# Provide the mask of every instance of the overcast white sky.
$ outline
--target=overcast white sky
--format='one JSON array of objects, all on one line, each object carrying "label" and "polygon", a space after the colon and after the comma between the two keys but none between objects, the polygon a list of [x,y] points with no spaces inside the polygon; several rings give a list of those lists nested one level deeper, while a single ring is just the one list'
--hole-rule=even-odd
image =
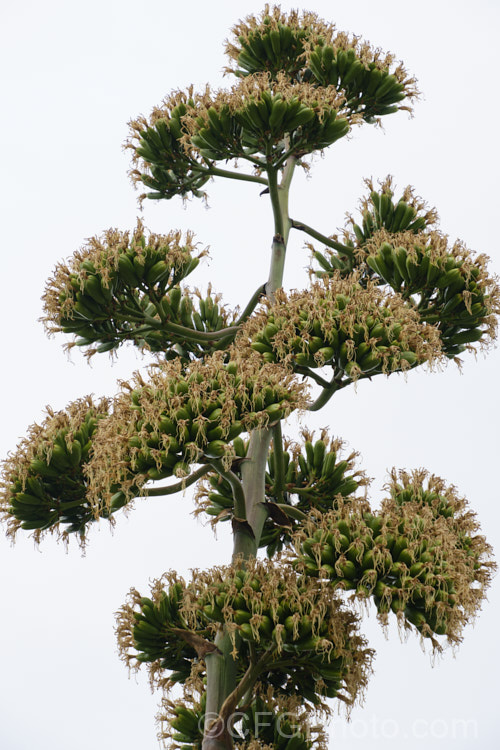
[{"label": "overcast white sky", "polygon": [[[124,350],[113,368],[105,355],[88,367],[78,352],[70,363],[62,350],[63,339],[47,340],[39,323],[41,293],[55,263],[77,249],[86,238],[108,227],[133,228],[138,214],[136,195],[126,177],[129,156],[121,151],[130,117],[150,111],[171,89],[196,84],[230,85],[220,74],[225,63],[222,43],[236,19],[263,8],[253,1],[175,3],[153,0],[22,1],[2,4],[2,87],[2,295],[0,299],[3,337],[1,458],[14,448],[30,423],[41,418],[46,403],[58,409],[85,393],[114,394],[116,379],[126,377],[142,363],[132,350]],[[130,680],[116,653],[112,618],[131,585],[145,591],[149,579],[172,567],[187,576],[189,569],[228,561],[230,538],[222,532],[217,539],[189,515],[194,507],[189,495],[140,502],[128,518],[119,518],[113,537],[105,526],[93,529],[85,559],[74,544],[68,553],[48,539],[38,551],[29,538],[20,538],[15,548],[0,539],[0,747],[10,750],[156,749],[154,718],[158,696],[151,696],[144,679]],[[355,207],[365,177],[393,174],[401,187],[409,183],[441,213],[441,230],[492,256],[492,267],[500,272],[500,255],[496,233],[499,197],[496,74],[500,10],[497,2],[422,1],[410,4],[395,0],[342,3],[312,0],[306,8],[396,54],[418,78],[423,95],[411,120],[403,113],[386,118],[385,132],[365,125],[316,161],[309,180],[298,173],[291,197],[291,215],[328,234],[343,224],[344,212]],[[362,454],[376,505],[389,467],[425,467],[454,483],[469,498],[491,543],[500,550],[498,495],[499,354],[497,349],[486,358],[465,357],[462,375],[452,365],[443,373],[412,372],[406,381],[397,375],[345,391],[307,423],[317,427],[327,425]],[[414,637],[402,645],[395,630],[385,642],[373,615],[362,624],[378,654],[365,706],[354,711],[350,726],[342,716],[333,721],[331,746],[339,750],[400,747],[435,750],[497,747],[500,595],[497,578],[476,627],[469,627],[456,660],[450,651],[434,668]],[[212,184],[208,210],[200,203],[163,202],[145,206],[144,219],[151,231],[192,228],[203,245],[211,245],[211,264],[198,269],[196,281],[203,288],[210,279],[229,304],[243,303],[267,275],[272,227],[270,210],[256,185]],[[292,236],[285,286],[305,288],[308,257],[301,236]]]}]

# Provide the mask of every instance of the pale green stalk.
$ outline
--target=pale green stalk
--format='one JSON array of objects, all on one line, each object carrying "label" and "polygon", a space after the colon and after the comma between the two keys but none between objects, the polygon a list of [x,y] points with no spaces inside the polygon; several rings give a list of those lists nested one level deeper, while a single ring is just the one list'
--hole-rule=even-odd
[{"label": "pale green stalk", "polygon": [[[260,537],[267,515],[265,504],[265,472],[272,432],[271,428],[255,430],[251,433],[247,456],[241,467],[242,485],[245,504],[245,519],[240,519],[247,522],[235,521],[234,528],[233,559],[239,558],[248,559],[256,556]],[[290,228],[290,220],[288,216],[288,199],[290,185],[296,161],[292,155],[284,167],[282,181],[278,185],[278,169],[268,168],[269,192],[273,209],[274,223],[274,232],[269,277],[265,288],[267,296],[272,300],[277,289],[282,286],[287,242]],[[206,658],[207,674],[207,715],[213,717],[220,712],[221,708],[230,695],[239,697],[238,687],[236,683],[235,663],[231,656],[229,636],[221,630],[215,641],[221,653],[208,654]],[[227,750],[230,743],[230,736],[210,736],[210,721],[206,721],[203,750]],[[221,730],[215,725],[211,729]]]},{"label": "pale green stalk", "polygon": [[303,231],[324,244],[329,247],[336,250],[350,259],[354,259],[354,250],[335,240],[331,237],[328,237],[302,222],[290,219],[291,227],[298,230]]},{"label": "pale green stalk", "polygon": [[[207,673],[207,688],[205,734],[202,745],[203,750],[228,750],[228,737],[225,733],[225,725],[217,721],[220,710],[227,697],[236,689],[236,663],[231,654],[233,646],[229,635],[220,630],[215,639],[215,644],[220,652],[207,653],[205,657]],[[212,735],[209,733],[212,728]]]},{"label": "pale green stalk", "polygon": [[[267,515],[265,504],[265,472],[271,437],[272,433],[270,429],[261,429],[252,432],[247,453],[247,460],[243,463],[241,471],[246,505],[246,517],[254,533],[254,556],[256,555],[259,541]],[[269,191],[274,214],[274,233],[269,278],[266,288],[266,294],[273,300],[275,291],[282,286],[287,243],[290,227],[290,221],[288,215],[288,204],[289,190],[296,162],[295,157],[290,157],[283,171],[283,175],[280,185],[277,180],[278,172],[272,168],[268,170]],[[235,554],[240,553],[235,540]]]}]

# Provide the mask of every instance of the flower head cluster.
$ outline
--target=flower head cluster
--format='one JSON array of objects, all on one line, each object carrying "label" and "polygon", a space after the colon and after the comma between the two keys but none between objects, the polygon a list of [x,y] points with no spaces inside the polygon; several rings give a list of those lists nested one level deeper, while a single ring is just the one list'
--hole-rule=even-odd
[{"label": "flower head cluster", "polygon": [[340,501],[337,510],[323,514],[313,511],[295,537],[298,556],[295,563],[298,570],[306,574],[329,579],[334,588],[353,590],[355,596],[364,599],[373,596],[381,622],[385,625],[391,610],[397,615],[399,624],[406,628],[413,626],[425,637],[430,638],[436,650],[442,649],[434,636],[445,635],[451,644],[459,643],[465,625],[475,617],[485,597],[495,566],[491,559],[491,548],[480,534],[477,519],[453,486],[449,487],[439,478],[420,470],[412,473],[393,471],[389,485],[390,497],[383,501],[379,512],[373,514],[365,501]]},{"label": "flower head cluster", "polygon": [[20,442],[15,452],[9,455],[3,465],[3,474],[0,486],[0,515],[7,524],[7,535],[14,537],[20,528],[33,531],[35,540],[39,541],[45,532],[55,533],[66,541],[70,532],[79,532],[83,544],[86,526],[97,517],[110,517],[110,509],[103,509],[99,503],[93,508],[87,496],[88,484],[85,472],[85,465],[93,454],[93,439],[98,423],[108,415],[110,404],[106,398],[95,404],[90,396],[72,403],[64,410],[56,412],[47,407],[47,416],[41,424],[33,424],[28,430],[27,436]]},{"label": "flower head cluster", "polygon": [[[126,300],[119,300],[125,294],[145,283],[153,287],[160,283],[163,288],[167,288],[192,271],[201,258],[207,254],[206,250],[196,253],[197,248],[193,233],[188,231],[183,239],[180,230],[172,230],[166,235],[146,233],[142,222],[138,221],[134,231],[122,231],[112,228],[107,230],[100,236],[93,237],[65,263],[57,263],[52,277],[48,280],[43,298],[45,315],[43,321],[49,334],[60,331],[62,326],[83,311],[80,303],[98,305],[125,304]],[[151,274],[154,268],[154,280]]]},{"label": "flower head cluster", "polygon": [[308,290],[292,292],[288,295],[281,291],[276,296],[276,301],[251,318],[242,330],[242,336],[247,337],[254,349],[261,352],[269,360],[295,362],[300,366],[315,367],[330,364],[343,369],[353,381],[364,374],[402,370],[424,362],[432,362],[441,356],[439,334],[437,328],[422,321],[418,313],[399,295],[385,291],[372,281],[362,286],[356,273],[344,278],[337,273],[330,278],[324,277],[321,281],[313,283]]},{"label": "flower head cluster", "polygon": [[297,381],[293,373],[280,364],[263,364],[259,356],[241,356],[237,349],[232,349],[229,363],[225,365],[225,353],[218,352],[184,368],[178,360],[151,366],[147,383],[138,373],[132,383],[124,383],[122,392],[115,401],[112,415],[100,425],[96,435],[94,456],[88,467],[91,494],[98,503],[102,497],[110,497],[109,487],[119,483],[124,491],[145,481],[171,476],[186,477],[190,471],[190,464],[221,459],[227,469],[236,455],[231,441],[242,432],[258,427],[264,427],[285,417],[293,410],[305,406],[305,386]]},{"label": "flower head cluster", "polygon": [[226,43],[226,52],[234,65],[226,70],[240,77],[244,77],[261,71],[268,72],[273,76],[283,73],[291,80],[310,81],[317,87],[333,84],[346,94],[348,105],[352,112],[360,112],[366,120],[401,109],[411,109],[408,104],[398,104],[403,100],[412,101],[418,94],[415,78],[409,76],[402,64],[395,61],[394,55],[373,47],[359,37],[338,31],[334,24],[325,22],[314,13],[294,11],[283,13],[278,5],[271,7],[267,3],[264,10],[259,16],[250,15],[232,28],[234,39]]}]

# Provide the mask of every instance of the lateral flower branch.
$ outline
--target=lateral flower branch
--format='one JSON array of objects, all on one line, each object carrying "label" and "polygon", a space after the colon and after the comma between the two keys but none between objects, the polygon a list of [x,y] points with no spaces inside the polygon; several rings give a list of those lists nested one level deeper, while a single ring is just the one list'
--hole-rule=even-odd
[{"label": "lateral flower branch", "polygon": [[[190,232],[150,233],[141,220],[129,231],[108,228],[56,267],[44,293],[44,324],[49,335],[63,333],[89,357],[107,352],[114,356],[126,341],[141,350],[148,364],[120,387],[115,399],[80,398],[33,427],[3,465],[0,510],[9,536],[31,531],[37,543],[48,533],[86,545],[91,524],[133,510],[134,504],[195,488],[196,512],[216,524],[230,521],[235,542],[229,565],[194,572],[188,583],[172,571],[155,580],[146,596],[133,589],[116,617],[120,656],[131,669],[147,668],[153,688],[161,690],[160,735],[172,747],[223,750],[236,746],[298,750],[327,747],[324,732],[313,727],[316,713],[328,714],[331,701],[342,701],[349,710],[366,688],[373,659],[351,600],[372,601],[384,626],[393,613],[404,632],[415,631],[436,650],[461,641],[464,626],[478,614],[495,566],[476,518],[457,489],[423,470],[394,470],[379,509],[372,508],[366,494],[368,482],[355,452],[346,455],[341,440],[323,429],[318,437],[305,427],[294,441],[282,429],[290,413],[321,410],[339,391],[363,379],[443,365],[495,342],[500,291],[486,259],[438,231],[438,215],[409,186],[398,193],[391,178],[366,182],[366,194],[344,228],[331,233],[289,216],[288,200],[296,168],[309,169],[309,155],[326,150],[357,127],[410,108],[418,93],[415,81],[393,57],[309,13],[289,12],[266,5],[263,12],[238,23],[226,48],[233,85],[224,90],[174,91],[148,116],[130,122],[131,179],[142,191],[141,201],[202,198],[211,179],[248,181],[271,201],[270,272],[242,309],[229,310],[209,283],[205,292],[187,286],[206,255]],[[301,290],[282,289],[288,239],[294,230],[314,239],[309,283]],[[264,711],[270,718],[264,730],[257,719]],[[180,686],[173,701],[167,695],[173,685]],[[268,560],[257,558],[264,547]]]}]

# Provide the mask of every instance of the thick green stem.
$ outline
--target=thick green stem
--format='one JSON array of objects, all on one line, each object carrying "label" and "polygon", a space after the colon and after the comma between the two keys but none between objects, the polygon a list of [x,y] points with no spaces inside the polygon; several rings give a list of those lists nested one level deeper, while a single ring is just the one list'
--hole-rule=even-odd
[{"label": "thick green stem", "polygon": [[269,190],[274,218],[274,232],[269,278],[266,290],[269,297],[273,300],[275,291],[282,286],[287,242],[291,224],[288,214],[288,205],[289,189],[296,162],[293,156],[288,159],[284,169],[281,182],[278,186],[278,170],[271,167],[268,171]]},{"label": "thick green stem", "polygon": [[243,486],[245,494],[246,512],[246,518],[254,534],[254,549],[253,556],[257,554],[258,544],[267,515],[267,511],[264,504],[265,500],[265,470],[268,456],[271,434],[271,429],[259,429],[252,432],[247,453],[247,460],[242,465],[241,469]]},{"label": "thick green stem", "polygon": [[[251,435],[246,459],[241,466],[242,485],[245,507],[245,515],[233,520],[233,560],[240,558],[247,560],[256,556],[260,539],[267,514],[265,503],[265,473],[272,431],[268,428],[254,430]],[[268,183],[274,218],[274,232],[269,279],[265,288],[266,293],[272,300],[276,290],[282,286],[286,248],[290,226],[288,214],[288,195],[296,159],[290,156],[285,166],[281,183],[278,185],[278,169],[268,167]],[[216,642],[221,652],[207,655],[207,712],[211,712],[212,722],[223,706],[229,711],[227,700],[238,699],[250,687],[256,675],[252,672],[248,677],[249,684],[241,683],[237,688],[233,660],[227,645],[228,635],[223,633]],[[221,731],[227,721],[224,715],[213,724],[206,723],[202,750],[227,750],[231,743],[228,733],[216,736],[216,730]],[[239,487],[233,486],[235,504],[241,501]]]},{"label": "thick green stem", "polygon": [[254,534],[248,522],[244,525],[237,522],[233,522],[233,551],[232,562],[239,562],[241,565],[241,561],[250,559],[256,556],[257,552],[257,546]]},{"label": "thick green stem", "polygon": [[280,188],[278,181],[278,170],[269,167],[268,174],[269,193],[273,211],[275,234],[283,235],[284,231],[284,218],[281,211]]},{"label": "thick green stem", "polygon": [[206,654],[205,658],[207,671],[207,698],[204,730],[205,734],[202,746],[203,750],[228,750],[228,739],[226,722],[221,723],[218,719],[221,707],[228,696],[236,689],[236,663],[232,656],[233,646],[229,635],[223,631],[219,631],[215,639],[215,644],[220,651]]},{"label": "thick green stem", "polygon": [[[260,538],[267,515],[265,504],[265,472],[271,437],[271,428],[252,431],[247,457],[241,468],[246,507],[246,518],[254,534],[254,555],[256,555]],[[278,170],[270,167],[268,171],[269,190],[274,218],[274,233],[269,278],[266,288],[267,295],[272,299],[276,290],[282,286],[286,248],[290,227],[288,212],[288,200],[289,190],[296,162],[295,157],[290,157],[283,171],[282,181],[278,185]]]},{"label": "thick green stem", "polygon": [[285,478],[284,465],[283,440],[281,426],[281,422],[279,422],[272,428],[273,442],[274,466],[274,476],[275,480],[274,487],[274,493],[279,503],[283,503],[284,482]]},{"label": "thick green stem", "polygon": [[[271,429],[261,429],[252,432],[247,453],[247,459],[241,468],[246,507],[246,518],[254,534],[254,555],[256,555],[261,534],[267,515],[267,511],[265,507],[265,472],[271,436]],[[290,227],[290,221],[288,215],[288,198],[290,185],[296,162],[295,157],[290,157],[283,171],[282,181],[278,185],[278,171],[270,166],[268,173],[269,190],[274,218],[274,233],[269,278],[266,288],[267,295],[273,300],[275,291],[282,286],[286,248]]]}]

